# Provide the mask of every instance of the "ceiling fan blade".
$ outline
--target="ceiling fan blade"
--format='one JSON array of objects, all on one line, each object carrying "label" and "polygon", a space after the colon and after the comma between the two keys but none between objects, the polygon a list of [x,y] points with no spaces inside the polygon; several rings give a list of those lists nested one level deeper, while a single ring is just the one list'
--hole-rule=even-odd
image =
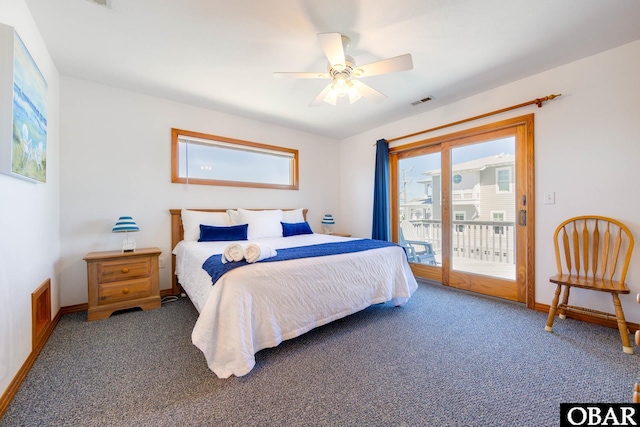
[{"label": "ceiling fan blade", "polygon": [[274,78],[305,78],[309,79],[316,78],[329,78],[331,77],[329,73],[317,72],[319,73],[309,72],[274,72],[273,75]]},{"label": "ceiling fan blade", "polygon": [[[329,83],[319,94],[309,105],[310,106],[320,106],[324,102],[326,97],[330,94],[333,83]],[[333,104],[334,106],[335,104],[335,99]]]},{"label": "ceiling fan blade", "polygon": [[317,36],[321,46],[331,66],[333,67],[338,64],[345,66],[345,55],[342,41],[342,37],[340,33],[319,33]]},{"label": "ceiling fan blade", "polygon": [[413,69],[413,64],[411,54],[405,54],[399,56],[383,60],[357,67],[352,74],[357,77],[364,77],[395,72],[409,70]]},{"label": "ceiling fan blade", "polygon": [[352,86],[356,88],[360,94],[366,98],[370,101],[374,103],[378,103],[383,101],[388,97],[369,86],[357,80],[351,80]]}]

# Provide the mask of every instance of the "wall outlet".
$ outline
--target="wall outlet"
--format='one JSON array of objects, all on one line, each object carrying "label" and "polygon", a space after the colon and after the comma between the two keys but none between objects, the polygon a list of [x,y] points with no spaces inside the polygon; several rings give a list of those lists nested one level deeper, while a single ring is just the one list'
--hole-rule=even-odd
[{"label": "wall outlet", "polygon": [[555,204],[555,192],[547,192],[549,193],[544,193],[543,198],[544,196],[544,204]]},{"label": "wall outlet", "polygon": [[159,257],[159,268],[161,269],[166,268],[166,258],[164,257]]}]

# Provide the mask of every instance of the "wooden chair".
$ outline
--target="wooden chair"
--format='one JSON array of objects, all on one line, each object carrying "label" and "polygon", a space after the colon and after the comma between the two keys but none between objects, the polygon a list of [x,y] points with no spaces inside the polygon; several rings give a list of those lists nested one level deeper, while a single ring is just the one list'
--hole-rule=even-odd
[{"label": "wooden chair", "polygon": [[[623,346],[623,352],[633,354],[628,330],[619,296],[619,294],[629,294],[630,291],[625,282],[627,272],[635,240],[628,228],[617,220],[599,216],[579,216],[567,220],[558,226],[554,234],[554,244],[558,274],[548,279],[557,286],[549,312],[545,330],[551,332],[557,310],[560,318],[565,318],[565,312],[576,312],[607,319],[616,318]],[[612,294],[615,315],[582,307],[567,305],[571,287],[608,293]],[[565,287],[560,304],[558,303],[563,285]]]}]

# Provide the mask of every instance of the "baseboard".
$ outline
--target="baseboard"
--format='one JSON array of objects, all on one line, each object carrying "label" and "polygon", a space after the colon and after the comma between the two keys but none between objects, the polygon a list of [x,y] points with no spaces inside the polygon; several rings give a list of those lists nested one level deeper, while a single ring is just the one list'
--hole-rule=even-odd
[{"label": "baseboard", "polygon": [[[69,314],[79,312],[88,311],[88,303],[83,303],[81,304],[77,304],[75,305],[62,307],[61,310],[62,314]],[[160,297],[162,298],[166,296],[175,295],[174,294],[171,288],[167,289],[160,290]]]},{"label": "baseboard", "polygon": [[82,304],[78,304],[70,306],[66,306],[62,307],[61,308],[60,310],[63,315],[65,314],[69,314],[78,312],[87,311],[88,309],[88,303],[84,303]]},{"label": "baseboard", "polygon": [[62,309],[61,309],[43,332],[41,338],[35,346],[9,385],[7,389],[0,398],[0,419],[3,416],[27,375],[37,359],[42,349],[48,340],[51,334],[57,325],[62,315]]},{"label": "baseboard", "polygon": [[[590,316],[586,314],[573,312],[566,312],[566,317],[585,322],[599,325],[609,327],[615,329],[619,328],[615,319],[606,319]],[[551,306],[544,304],[536,303],[534,309],[537,311],[548,313]],[[630,322],[626,321],[629,331],[634,332],[640,329],[640,324]]]},{"label": "baseboard", "polygon": [[160,290],[160,297],[163,298],[166,296],[176,295],[173,291],[173,289],[171,288],[167,289],[164,289]]}]

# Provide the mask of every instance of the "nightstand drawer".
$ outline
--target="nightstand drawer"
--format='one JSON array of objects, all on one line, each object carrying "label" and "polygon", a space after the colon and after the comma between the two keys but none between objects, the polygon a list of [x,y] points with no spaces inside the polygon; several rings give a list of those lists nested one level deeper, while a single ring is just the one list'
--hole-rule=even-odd
[{"label": "nightstand drawer", "polygon": [[112,283],[100,284],[98,287],[98,304],[109,304],[120,301],[124,301],[152,296],[151,295],[151,289],[152,283],[151,278],[144,278]]},{"label": "nightstand drawer", "polygon": [[98,279],[99,283],[105,283],[124,280],[132,279],[132,278],[149,276],[151,272],[151,260],[147,258],[137,260],[133,261],[129,259],[125,259],[113,261],[104,261],[99,263],[98,268]]},{"label": "nightstand drawer", "polygon": [[87,320],[91,321],[108,318],[113,312],[138,307],[144,310],[156,309],[161,307],[161,303],[159,287],[159,257],[162,251],[156,247],[139,249],[133,252],[109,251],[88,253],[84,258],[87,264],[88,305]]}]

